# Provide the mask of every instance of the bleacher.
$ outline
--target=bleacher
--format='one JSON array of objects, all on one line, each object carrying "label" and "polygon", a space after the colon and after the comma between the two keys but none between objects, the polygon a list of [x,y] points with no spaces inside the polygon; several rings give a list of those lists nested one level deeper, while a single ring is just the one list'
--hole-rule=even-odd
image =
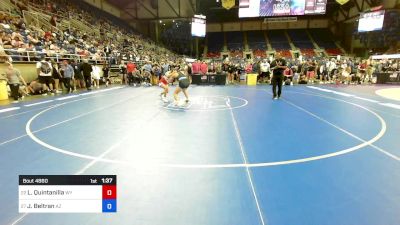
[{"label": "bleacher", "polygon": [[243,34],[242,32],[234,31],[232,32],[227,32],[225,33],[226,37],[227,45],[227,49],[230,51],[242,51],[243,49]]},{"label": "bleacher", "polygon": [[343,54],[342,50],[339,49],[333,40],[331,32],[327,29],[310,29],[309,32],[314,40],[320,48],[321,48],[325,49],[326,53],[333,56],[335,55],[339,55]]},{"label": "bleacher", "polygon": [[253,56],[256,58],[265,58],[267,55],[265,50],[261,50],[257,49],[259,50],[253,50]]},{"label": "bleacher", "polygon": [[341,55],[344,53],[338,48],[326,48],[325,50],[327,54],[331,56]]},{"label": "bleacher", "polygon": [[283,30],[272,30],[267,32],[267,35],[269,39],[271,45],[273,49],[277,50],[275,51],[286,50],[290,50],[291,48],[290,44],[285,35]]},{"label": "bleacher", "polygon": [[[226,46],[231,55],[237,56],[241,54],[244,45],[247,44],[254,57],[266,57],[266,52],[268,48],[264,34],[264,31],[267,36],[271,45],[272,49],[279,53],[286,58],[292,58],[291,50],[292,50],[291,44],[300,51],[301,55],[307,58],[311,58],[316,56],[315,47],[313,41],[309,36],[307,32],[309,32],[311,36],[319,47],[325,50],[328,55],[342,55],[344,53],[336,44],[332,39],[332,35],[328,29],[312,29],[308,30],[304,29],[289,29],[287,30],[249,31],[245,32],[226,32],[227,46]],[[221,55],[215,53],[220,53],[224,46],[224,35],[223,31],[218,33],[208,33],[208,57],[218,57]],[[286,31],[290,39],[291,43],[290,44],[285,32]],[[243,40],[243,34],[246,34],[247,38]],[[246,39],[248,43],[243,43]]]},{"label": "bleacher", "polygon": [[292,54],[291,54],[290,50],[285,49],[282,49],[275,51],[281,55],[281,56],[285,58],[290,58],[288,59],[292,58]]},{"label": "bleacher", "polygon": [[316,55],[314,49],[312,48],[308,48],[310,49],[302,48],[304,49],[300,49],[301,54],[306,57],[308,58],[313,57]]},{"label": "bleacher", "polygon": [[250,49],[254,51],[259,50],[263,50],[264,52],[267,48],[267,43],[266,45],[265,37],[263,31],[248,31],[247,34],[247,41]]},{"label": "bleacher", "polygon": [[224,44],[224,33],[222,32],[210,32],[212,33],[207,33],[208,49],[207,53],[207,57],[218,57],[220,56],[220,52],[223,50]]},{"label": "bleacher", "polygon": [[306,30],[302,29],[294,29],[292,30],[287,30],[287,32],[292,42],[295,46],[296,48],[303,49],[313,49],[314,47],[313,43],[312,42],[309,38],[307,33]]},{"label": "bleacher", "polygon": [[302,55],[308,58],[308,57],[312,57],[315,56],[314,47],[313,43],[312,42],[308,36],[307,31],[303,29],[295,29],[291,30],[287,30],[287,32],[294,46],[299,49]]},{"label": "bleacher", "polygon": [[[6,33],[2,40],[10,39],[10,41],[3,41],[0,51],[0,56],[5,59],[11,58],[14,61],[19,61],[30,62],[39,60],[41,56],[46,56],[57,62],[64,59],[74,59],[79,61],[83,58],[100,63],[108,63],[113,66],[120,60],[136,59],[140,61],[166,55],[173,57],[177,56],[174,53],[165,49],[139,34],[125,22],[120,19],[97,8],[87,3],[75,0],[68,1],[63,0],[40,2],[42,1],[29,2],[26,4],[20,0],[7,1],[0,2],[0,15],[3,22],[2,26]],[[20,43],[11,42],[11,33],[12,34],[19,37]],[[107,56],[104,50],[107,47],[112,51]],[[55,16],[57,17],[57,21],[50,20]]]},{"label": "bleacher", "polygon": [[314,40],[320,48],[329,49],[333,49],[337,48],[337,46],[334,41],[333,41],[331,32],[327,29],[310,29],[309,32]]}]

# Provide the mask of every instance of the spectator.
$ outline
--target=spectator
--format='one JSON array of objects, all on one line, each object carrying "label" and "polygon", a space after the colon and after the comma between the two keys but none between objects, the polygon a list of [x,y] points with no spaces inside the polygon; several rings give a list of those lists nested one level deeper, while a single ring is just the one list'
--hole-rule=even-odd
[{"label": "spectator", "polygon": [[51,61],[52,67],[52,79],[53,77],[55,87],[54,88],[56,93],[60,93],[63,91],[61,91],[59,86],[60,82],[61,77],[62,79],[60,72],[58,64],[53,60]]},{"label": "spectator", "polygon": [[260,61],[260,71],[259,82],[260,80],[262,81],[266,78],[268,81],[269,83],[270,77],[270,65],[268,61],[266,60],[268,59],[263,59],[261,63]]},{"label": "spectator", "polygon": [[16,49],[23,48],[25,47],[25,45],[23,41],[21,40],[20,36],[15,36],[11,43],[12,47]]},{"label": "spectator", "polygon": [[45,85],[45,89],[49,90],[54,92],[53,88],[54,84],[54,81],[52,77],[52,65],[48,62],[47,62],[45,57],[43,56],[41,56],[41,61],[36,64],[38,79],[38,81],[44,85]]},{"label": "spectator", "polygon": [[133,74],[136,70],[136,65],[130,60],[129,60],[126,66],[127,76],[130,78],[128,79],[132,79],[133,75]]},{"label": "spectator", "polygon": [[293,85],[293,72],[291,68],[287,67],[284,71],[284,73],[283,71],[284,77],[285,85]]},{"label": "spectator", "polygon": [[47,95],[48,90],[46,86],[42,84],[37,80],[32,80],[34,81],[31,81],[28,87],[29,87],[30,93],[31,94],[35,95],[38,94]]},{"label": "spectator", "polygon": [[100,88],[100,84],[101,70],[97,65],[96,61],[92,66],[92,76],[94,84],[94,86],[98,89]]},{"label": "spectator", "polygon": [[161,65],[162,69],[162,74],[164,75],[170,70],[168,62],[162,62],[162,67]]},{"label": "spectator", "polygon": [[162,70],[160,66],[156,63],[153,65],[152,74],[153,74],[152,77],[152,82],[150,82],[154,85],[157,85],[162,73]]},{"label": "spectator", "polygon": [[103,66],[102,70],[103,72],[103,80],[105,83],[105,84],[107,88],[109,84],[110,84],[109,73],[109,68],[108,64],[104,63]]},{"label": "spectator", "polygon": [[9,56],[8,55],[5,51],[3,47],[0,45],[0,62],[12,62],[12,58]]},{"label": "spectator", "polygon": [[11,96],[14,100],[14,103],[17,103],[19,98],[22,97],[19,92],[20,83],[21,81],[26,88],[27,85],[25,81],[18,70],[14,68],[12,64],[9,62],[5,63],[8,65],[6,72],[6,76],[11,90]]},{"label": "spectator", "polygon": [[86,89],[90,91],[91,90],[91,86],[92,80],[91,74],[93,70],[91,65],[89,63],[87,59],[84,59],[80,69],[81,73],[82,72],[85,82]]},{"label": "spectator", "polygon": [[71,66],[73,67],[74,71],[74,77],[72,78],[74,85],[74,90],[76,90],[77,85],[78,87],[79,88],[85,88],[85,84],[83,76],[81,72],[81,66],[76,60],[72,60]]},{"label": "spectator", "polygon": [[125,83],[123,84],[128,85],[127,74],[127,68],[123,60],[121,60],[119,67],[119,73],[121,77],[122,83]]},{"label": "spectator", "polygon": [[199,60],[196,60],[196,61],[192,63],[192,74],[200,74],[201,70],[201,64]]},{"label": "spectator", "polygon": [[53,15],[50,19],[49,23],[54,27],[57,27],[57,16]]},{"label": "spectator", "polygon": [[147,60],[149,61],[145,61],[147,62],[143,65],[142,70],[143,70],[151,74],[152,70],[152,68],[151,61]]},{"label": "spectator", "polygon": [[200,70],[201,74],[206,74],[208,71],[208,66],[205,61],[203,61],[200,67]]},{"label": "spectator", "polygon": [[63,81],[64,85],[67,90],[67,93],[72,93],[73,91],[73,87],[71,84],[71,82],[74,77],[74,69],[70,64],[69,66],[68,60],[64,60],[61,69],[63,72]]}]

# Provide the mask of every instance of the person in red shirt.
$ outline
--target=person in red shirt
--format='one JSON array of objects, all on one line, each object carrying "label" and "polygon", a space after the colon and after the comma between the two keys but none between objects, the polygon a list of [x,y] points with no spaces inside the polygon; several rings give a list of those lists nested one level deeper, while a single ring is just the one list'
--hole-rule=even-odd
[{"label": "person in red shirt", "polygon": [[133,73],[136,72],[136,65],[130,60],[127,64],[126,68],[128,76],[128,82],[130,85],[133,81]]},{"label": "person in red shirt", "polygon": [[364,60],[359,64],[358,68],[359,72],[360,80],[365,81],[366,73],[367,64],[365,60]]},{"label": "person in red shirt", "polygon": [[136,65],[131,61],[130,60],[127,64],[127,71],[128,75],[129,73],[133,73],[136,69]]},{"label": "person in red shirt", "polygon": [[52,38],[52,32],[48,31],[46,33],[45,31],[44,38],[47,42],[48,41]]},{"label": "person in red shirt", "polygon": [[[291,68],[287,67],[284,71],[283,73],[284,75],[285,84],[288,84],[293,85],[292,81],[293,79],[293,72]],[[290,83],[287,83],[288,82]]]},{"label": "person in red shirt", "polygon": [[202,74],[206,74],[208,71],[208,66],[203,60],[203,62],[200,67],[200,70]]},{"label": "person in red shirt", "polygon": [[201,64],[199,60],[198,60],[192,63],[192,74],[199,74],[201,71]]}]

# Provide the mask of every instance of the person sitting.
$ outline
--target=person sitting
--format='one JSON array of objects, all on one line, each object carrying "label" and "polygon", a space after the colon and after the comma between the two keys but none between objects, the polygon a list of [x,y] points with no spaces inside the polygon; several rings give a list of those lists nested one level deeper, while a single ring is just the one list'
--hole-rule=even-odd
[{"label": "person sitting", "polygon": [[283,73],[285,81],[284,79],[285,86],[286,85],[293,85],[293,73],[292,69],[288,67],[288,68],[285,69]]},{"label": "person sitting", "polygon": [[31,81],[28,87],[30,94],[35,95],[47,95],[48,90],[47,86],[40,83],[38,79]]},{"label": "person sitting", "polygon": [[151,86],[151,73],[148,71],[147,70],[143,70],[141,75],[142,81],[144,86]]}]

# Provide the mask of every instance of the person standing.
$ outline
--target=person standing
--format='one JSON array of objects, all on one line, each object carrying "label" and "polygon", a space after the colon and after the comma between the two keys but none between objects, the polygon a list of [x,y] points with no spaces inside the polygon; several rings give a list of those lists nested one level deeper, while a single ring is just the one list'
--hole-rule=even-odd
[{"label": "person standing", "polygon": [[54,81],[54,89],[55,93],[61,93],[62,91],[60,89],[60,79],[62,78],[60,72],[59,67],[56,61],[52,60],[51,62],[52,66],[52,77]]},{"label": "person standing", "polygon": [[187,90],[190,85],[190,81],[188,77],[184,74],[185,72],[186,71],[179,70],[177,71],[175,71],[171,72],[170,77],[175,79],[178,80],[178,88],[177,86],[174,92],[174,105],[176,106],[180,106],[179,103],[179,98],[178,96],[180,92],[183,92],[186,98],[185,103],[188,104],[189,102],[189,96]]},{"label": "person standing", "polygon": [[127,78],[129,84],[130,84],[133,78],[133,73],[136,72],[136,65],[130,60],[129,60],[126,66]]},{"label": "person standing", "polygon": [[11,91],[11,97],[14,98],[14,103],[17,103],[20,96],[19,92],[20,80],[27,88],[27,85],[25,81],[21,75],[19,71],[20,70],[15,69],[11,63],[7,62],[8,66],[7,70],[6,71],[6,75]]},{"label": "person standing", "polygon": [[91,90],[91,78],[92,66],[89,64],[87,59],[84,59],[80,69],[83,75],[85,82],[87,90]]},{"label": "person standing", "polygon": [[315,78],[316,64],[313,60],[310,59],[307,64],[307,71],[306,75],[309,83],[314,83]]},{"label": "person standing", "polygon": [[105,64],[104,62],[102,70],[103,72],[103,77],[106,87],[108,87],[108,86],[111,82],[110,83],[109,72],[109,68],[108,64]]},{"label": "person standing", "polygon": [[42,56],[41,59],[41,61],[36,64],[38,78],[39,82],[45,85],[51,90],[53,90],[54,85],[54,81],[52,78],[52,65],[48,62],[46,61],[44,56]]},{"label": "person standing", "polygon": [[260,64],[260,73],[261,71],[259,78],[259,82],[262,82],[266,77],[269,83],[270,80],[270,74],[269,69],[270,71],[270,65],[267,60],[268,59],[263,59],[261,63]]},{"label": "person standing", "polygon": [[74,77],[74,69],[70,64],[69,66],[68,60],[64,60],[61,69],[63,72],[63,81],[65,88],[66,86],[67,92],[68,93],[72,93],[73,91],[73,87],[71,84],[71,82]]},{"label": "person standing", "polygon": [[72,60],[71,66],[74,68],[74,75],[73,79],[74,85],[74,91],[76,91],[77,87],[80,88],[85,88],[85,85],[82,73],[81,72],[81,66],[79,62],[76,61],[78,60]]},{"label": "person standing", "polygon": [[126,66],[124,61],[122,59],[119,66],[119,73],[121,77],[121,83],[127,85],[128,85],[127,74],[127,66]]},{"label": "person standing", "polygon": [[101,69],[98,67],[96,61],[92,66],[92,80],[93,78],[94,87],[98,89],[100,88],[100,83]]},{"label": "person standing", "polygon": [[200,66],[200,73],[203,75],[207,74],[208,70],[208,66],[206,62],[204,61],[203,61]]},{"label": "person standing", "polygon": [[234,73],[236,69],[232,62],[229,62],[228,65],[227,69],[228,79],[228,84],[233,84],[234,82]]},{"label": "person standing", "polygon": [[[274,59],[271,64],[271,68],[273,71],[272,81],[272,85],[273,99],[279,99],[281,95],[282,91],[283,75],[284,70],[287,68],[286,63],[286,62],[281,56],[278,52],[276,55],[275,61]],[[276,88],[278,85],[278,93],[276,92]]]},{"label": "person standing", "polygon": [[155,63],[153,66],[152,71],[153,69],[152,82],[150,82],[154,85],[157,85],[159,82],[159,78],[161,77],[162,71],[161,67],[157,64],[159,63]]},{"label": "person standing", "polygon": [[200,74],[201,72],[201,64],[199,60],[196,60],[196,61],[192,63],[192,74]]},{"label": "person standing", "polygon": [[168,60],[167,62],[163,62],[161,68],[162,66],[162,75],[164,75],[170,70]]}]

